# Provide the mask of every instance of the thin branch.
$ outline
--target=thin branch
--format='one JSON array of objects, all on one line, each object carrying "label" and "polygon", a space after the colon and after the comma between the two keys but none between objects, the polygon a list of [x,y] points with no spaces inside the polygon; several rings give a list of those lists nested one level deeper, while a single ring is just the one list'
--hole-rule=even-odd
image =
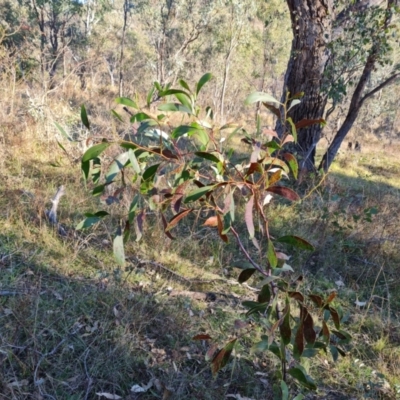
[{"label": "thin branch", "polygon": [[254,267],[257,271],[258,271],[263,275],[267,277],[268,277],[271,275],[256,263],[254,261],[250,255],[244,247],[243,243],[242,243],[238,234],[235,229],[231,226],[230,230],[233,234],[235,237],[238,244],[241,249],[241,250],[248,260]]},{"label": "thin branch", "polygon": [[361,100],[361,104],[367,99],[382,89],[386,86],[392,83],[395,79],[400,77],[400,73],[397,73],[393,75],[385,80],[375,88],[365,95],[363,97]]}]

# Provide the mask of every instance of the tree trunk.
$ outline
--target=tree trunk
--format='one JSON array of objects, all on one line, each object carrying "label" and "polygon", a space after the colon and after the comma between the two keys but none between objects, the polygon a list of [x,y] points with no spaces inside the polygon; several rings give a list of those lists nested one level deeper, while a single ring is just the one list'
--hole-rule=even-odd
[{"label": "tree trunk", "polygon": [[[303,119],[322,119],[328,98],[321,93],[325,67],[329,59],[329,52],[326,45],[332,29],[333,12],[332,7],[332,0],[287,0],[292,22],[293,37],[291,54],[285,76],[283,96],[289,93],[289,98],[300,93],[304,93],[300,104],[295,107],[288,113],[295,123]],[[310,170],[314,169],[315,155],[315,148],[320,138],[322,129],[320,125],[313,125],[299,130],[297,148],[300,158],[300,168]],[[283,129],[278,122],[277,131],[282,134]]]}]

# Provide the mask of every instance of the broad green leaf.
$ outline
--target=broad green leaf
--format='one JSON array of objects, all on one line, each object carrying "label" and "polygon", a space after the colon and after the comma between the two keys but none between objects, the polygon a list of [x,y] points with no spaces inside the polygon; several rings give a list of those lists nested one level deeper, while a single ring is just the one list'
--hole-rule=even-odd
[{"label": "broad green leaf", "polygon": [[196,135],[200,142],[204,148],[203,147],[203,151],[205,147],[206,148],[209,142],[209,137],[207,133],[203,130],[198,130],[196,133]]},{"label": "broad green leaf", "polygon": [[138,173],[142,172],[141,171],[139,164],[136,158],[135,153],[132,149],[129,149],[128,152],[130,163],[130,164],[135,172]]},{"label": "broad green leaf", "polygon": [[115,99],[116,103],[130,107],[135,109],[139,109],[139,108],[135,101],[132,100],[126,97],[119,97]]},{"label": "broad green leaf", "polygon": [[289,390],[287,384],[282,379],[281,383],[281,387],[282,395],[281,399],[284,400],[289,400]]},{"label": "broad green leaf", "polygon": [[179,126],[171,132],[171,138],[173,139],[177,139],[182,136],[186,134],[188,134],[188,136],[197,132],[198,131],[198,127],[190,126],[186,125],[182,125],[180,126]]},{"label": "broad green leaf", "polygon": [[191,91],[187,83],[183,79],[179,79],[178,83],[185,89],[189,92],[191,92]]},{"label": "broad green leaf", "polygon": [[104,150],[110,146],[110,143],[106,142],[102,142],[89,148],[84,154],[82,157],[82,163],[84,163],[88,161],[98,157]]},{"label": "broad green leaf", "polygon": [[214,189],[217,185],[208,185],[210,186],[205,186],[197,189],[189,193],[186,197],[184,201],[185,204],[191,201],[195,201],[199,199],[204,195]]},{"label": "broad green leaf", "polygon": [[193,110],[193,107],[191,99],[190,99],[186,93],[177,93],[179,94],[175,94],[175,96],[181,104],[191,110]]},{"label": "broad green leaf", "polygon": [[98,216],[94,215],[89,217],[88,217],[82,221],[76,226],[76,230],[86,229],[94,225],[99,222],[102,218],[102,216]]},{"label": "broad green leaf", "polygon": [[195,156],[196,155],[199,157],[206,159],[210,161],[217,162],[217,163],[220,162],[220,159],[212,153],[199,151],[200,152],[195,152]]},{"label": "broad green leaf", "polygon": [[140,122],[150,120],[153,118],[147,114],[143,112],[139,112],[131,117],[130,120],[131,123]]},{"label": "broad green leaf", "polygon": [[231,263],[232,267],[242,269],[242,270],[251,269],[255,267],[249,262],[245,261],[239,261],[241,262],[236,262],[232,264]]},{"label": "broad green leaf", "polygon": [[142,177],[143,180],[146,181],[153,179],[160,165],[160,163],[153,165],[146,169],[143,174]]},{"label": "broad green leaf", "polygon": [[317,388],[316,384],[315,383],[309,375],[307,375],[303,367],[299,366],[298,367],[292,368],[288,370],[288,373],[300,383],[300,384],[308,389],[312,390],[316,390]]},{"label": "broad green leaf", "polygon": [[253,268],[251,269],[246,269],[241,272],[238,278],[238,282],[240,283],[244,283],[245,282],[254,274],[256,270]]},{"label": "broad green leaf", "polygon": [[116,235],[113,241],[113,249],[114,257],[116,261],[119,266],[124,267],[125,263],[125,256],[123,238],[121,227],[119,226],[117,230]]},{"label": "broad green leaf", "polygon": [[84,177],[84,179],[86,182],[89,176],[90,170],[90,159],[89,161],[83,162],[81,164],[81,169],[83,173]]},{"label": "broad green leaf", "polygon": [[291,127],[291,132],[295,142],[297,142],[297,130],[295,125],[291,117],[287,118],[287,123],[288,121]]},{"label": "broad green leaf", "polygon": [[295,100],[292,100],[288,109],[287,112],[289,112],[292,108],[301,103],[302,102],[298,99],[293,99]]},{"label": "broad green leaf", "polygon": [[270,300],[272,295],[271,290],[270,283],[263,285],[259,294],[258,293],[257,301],[260,303],[269,303]]},{"label": "broad green leaf", "polygon": [[188,98],[190,98],[190,94],[182,90],[178,89],[168,89],[166,90],[161,92],[160,95],[160,96],[164,97],[165,96],[171,95],[182,94],[186,96]]},{"label": "broad green leaf", "polygon": [[189,114],[193,114],[191,109],[179,103],[164,103],[166,104],[162,104],[157,108],[161,111],[172,112],[183,112]]},{"label": "broad green leaf", "polygon": [[90,129],[90,125],[87,114],[86,109],[84,105],[82,105],[81,108],[81,120],[84,125],[87,129]]},{"label": "broad green leaf", "polygon": [[68,141],[73,142],[74,142],[74,141],[60,125],[56,122],[54,122],[55,125],[62,135],[62,136],[68,140]]},{"label": "broad green leaf", "polygon": [[102,194],[106,185],[103,184],[98,186],[93,189],[92,194],[94,196],[98,196]]},{"label": "broad green leaf", "polygon": [[319,351],[321,351],[317,348],[305,348],[301,356],[302,357],[308,358],[312,358],[319,354]]},{"label": "broad green leaf", "polygon": [[290,170],[291,170],[293,175],[296,180],[298,176],[298,165],[297,160],[293,154],[289,153],[284,153],[283,156],[289,166]]},{"label": "broad green leaf", "polygon": [[282,104],[272,96],[266,93],[260,92],[253,92],[246,98],[245,103],[247,105],[257,102],[270,102],[280,104]]},{"label": "broad green leaf", "polygon": [[339,354],[337,347],[333,345],[329,345],[329,348],[332,355],[332,357],[335,363],[338,360]]},{"label": "broad green leaf", "polygon": [[312,251],[314,250],[314,246],[302,238],[297,236],[291,235],[286,235],[288,236],[283,236],[279,238],[276,240],[277,242],[289,244],[295,247],[297,247],[303,249]]},{"label": "broad green leaf", "polygon": [[149,91],[147,94],[146,99],[147,106],[150,107],[151,102],[156,88],[155,89],[155,84]]},{"label": "broad green leaf", "polygon": [[130,225],[133,222],[138,204],[139,198],[139,194],[136,194],[132,201],[130,205],[128,215]]},{"label": "broad green leaf", "polygon": [[113,162],[110,167],[105,176],[106,182],[107,183],[111,183],[114,179],[124,167],[127,162],[129,159],[129,153],[127,152],[123,152],[125,153],[120,154]]},{"label": "broad green leaf", "polygon": [[206,73],[201,77],[196,86],[196,96],[197,96],[204,85],[213,77],[211,73]]},{"label": "broad green leaf", "polygon": [[249,311],[245,314],[248,316],[255,313],[264,313],[268,306],[268,303],[260,303],[252,301],[243,301],[242,304],[245,307],[249,309]]},{"label": "broad green leaf", "polygon": [[271,268],[276,268],[278,263],[278,261],[273,243],[272,242],[269,238],[268,241],[268,243],[267,258],[271,266]]}]

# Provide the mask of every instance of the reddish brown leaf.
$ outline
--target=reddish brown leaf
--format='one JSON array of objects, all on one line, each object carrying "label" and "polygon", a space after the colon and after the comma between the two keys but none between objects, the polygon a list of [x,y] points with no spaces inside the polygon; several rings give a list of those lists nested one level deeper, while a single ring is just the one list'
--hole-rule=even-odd
[{"label": "reddish brown leaf", "polygon": [[252,195],[247,203],[245,207],[245,219],[246,225],[251,239],[254,237],[255,231],[253,219],[254,196],[255,195]]},{"label": "reddish brown leaf", "polygon": [[325,321],[323,319],[322,324],[322,334],[327,344],[328,343],[329,345],[330,339],[330,331]]},{"label": "reddish brown leaf", "polygon": [[197,334],[199,335],[195,335],[192,339],[193,340],[212,340],[212,338],[207,334]]},{"label": "reddish brown leaf", "polygon": [[280,333],[284,344],[287,345],[290,343],[291,339],[292,331],[290,325],[290,304],[288,301],[283,312],[283,314],[281,318],[282,323],[280,325]]},{"label": "reddish brown leaf", "polygon": [[218,345],[214,343],[215,344],[211,344],[211,345],[207,351],[205,355],[205,359],[206,361],[210,361],[214,358],[215,354],[218,349]]},{"label": "reddish brown leaf", "polygon": [[223,349],[220,350],[214,358],[212,362],[211,369],[214,376],[228,363],[229,359],[230,356],[232,352],[237,339],[235,338],[226,344]]},{"label": "reddish brown leaf", "polygon": [[302,119],[302,120],[296,123],[295,126],[297,130],[300,129],[313,125],[318,124],[326,124],[326,121],[323,119]]},{"label": "reddish brown leaf", "polygon": [[338,313],[333,307],[329,307],[329,309],[331,316],[336,328],[339,329],[340,329],[340,318]]},{"label": "reddish brown leaf", "polygon": [[304,296],[299,292],[295,291],[291,291],[290,293],[289,291],[289,296],[294,299],[302,303],[304,302]]},{"label": "reddish brown leaf", "polygon": [[256,141],[252,140],[246,138],[242,138],[241,141],[247,144],[251,145]]},{"label": "reddish brown leaf", "polygon": [[256,163],[251,163],[246,173],[246,176],[249,176],[255,172],[263,173],[264,172],[261,163],[260,163],[254,162]]},{"label": "reddish brown leaf", "polygon": [[279,195],[288,199],[292,201],[298,201],[300,198],[296,192],[295,192],[291,189],[285,187],[279,186],[273,186],[266,189],[268,191]]},{"label": "reddish brown leaf", "polygon": [[146,215],[144,210],[143,210],[137,215],[136,220],[135,228],[137,239],[135,240],[140,240],[143,234],[143,226],[145,218]]},{"label": "reddish brown leaf", "polygon": [[161,213],[162,221],[164,229],[164,234],[165,232],[166,236],[172,240],[174,240],[175,239],[169,231],[166,231],[167,226],[168,224],[166,219],[163,213]]},{"label": "reddish brown leaf", "polygon": [[169,231],[171,229],[175,226],[176,226],[179,221],[185,217],[194,210],[192,209],[187,209],[182,211],[173,217],[169,222],[166,228],[165,227],[165,231]]},{"label": "reddish brown leaf", "polygon": [[218,225],[218,220],[217,216],[212,216],[208,218],[203,225],[204,226],[217,227]]},{"label": "reddish brown leaf", "polygon": [[174,196],[174,197],[171,202],[171,206],[174,212],[178,214],[182,203],[183,197],[184,196]]},{"label": "reddish brown leaf", "polygon": [[169,149],[151,148],[152,152],[159,154],[165,157],[165,158],[172,159],[178,159],[179,157],[170,150]]},{"label": "reddish brown leaf", "polygon": [[220,215],[218,214],[217,213],[218,227],[218,232],[221,239],[226,243],[228,242],[228,238],[227,235],[223,234],[222,235],[223,227],[223,223]]},{"label": "reddish brown leaf", "polygon": [[299,359],[299,358],[302,354],[304,350],[304,335],[303,324],[303,320],[301,319],[299,326],[296,333],[294,344],[293,354],[295,358]]},{"label": "reddish brown leaf", "polygon": [[278,117],[278,120],[281,120],[281,114],[279,109],[274,106],[271,105],[267,103],[263,102],[263,105],[275,115]]},{"label": "reddish brown leaf", "polygon": [[303,327],[304,335],[305,339],[308,344],[314,344],[316,339],[316,333],[314,329],[314,323],[312,317],[304,307],[304,313],[303,311],[304,316],[304,320],[303,324],[304,328]]},{"label": "reddish brown leaf", "polygon": [[323,305],[323,301],[321,296],[317,295],[314,295],[312,294],[308,296],[314,303],[317,307],[322,307]]},{"label": "reddish brown leaf", "polygon": [[329,296],[327,300],[326,299],[326,304],[328,304],[332,302],[337,295],[337,293],[336,292],[332,292]]},{"label": "reddish brown leaf", "polygon": [[271,186],[275,184],[277,182],[281,180],[282,174],[282,170],[279,169],[273,173],[268,178],[268,184]]}]

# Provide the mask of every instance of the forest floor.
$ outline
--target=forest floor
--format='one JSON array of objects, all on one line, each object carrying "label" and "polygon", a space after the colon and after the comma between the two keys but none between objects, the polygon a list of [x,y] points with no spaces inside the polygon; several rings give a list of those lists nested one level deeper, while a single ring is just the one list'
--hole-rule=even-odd
[{"label": "forest floor", "polygon": [[[160,221],[150,219],[142,241],[129,243],[126,250],[127,262],[125,269],[118,268],[112,256],[111,228],[101,223],[84,234],[73,229],[83,218],[84,212],[93,211],[97,200],[90,197],[82,181],[79,160],[66,157],[56,142],[3,134],[0,159],[2,174],[0,185],[0,399],[141,399],[278,399],[277,360],[273,354],[253,353],[250,349],[262,333],[255,329],[250,336],[240,339],[229,364],[214,379],[205,358],[208,348],[207,343],[191,340],[196,334],[207,333],[220,345],[236,334],[235,320],[247,320],[241,301],[255,297],[250,285],[237,285],[237,271],[230,267],[235,254],[234,246],[224,246],[212,230],[193,231],[191,226],[182,226],[176,236],[181,239],[172,242],[163,235]],[[290,382],[291,396],[302,393],[309,399],[400,399],[400,171],[400,143],[385,147],[375,144],[363,148],[362,152],[343,152],[334,163],[329,176],[315,186],[305,182],[299,189],[304,200],[296,205],[276,205],[270,223],[274,232],[299,234],[311,241],[317,249],[312,254],[294,253],[290,262],[296,273],[305,275],[305,289],[338,291],[338,300],[348,316],[347,328],[354,340],[346,349],[347,355],[336,362],[323,353],[311,360],[304,360],[304,365],[320,387],[316,393],[305,392]],[[66,193],[59,204],[59,219],[68,235],[62,236],[46,222],[45,210],[50,208],[52,198],[60,185],[65,185]]]}]

